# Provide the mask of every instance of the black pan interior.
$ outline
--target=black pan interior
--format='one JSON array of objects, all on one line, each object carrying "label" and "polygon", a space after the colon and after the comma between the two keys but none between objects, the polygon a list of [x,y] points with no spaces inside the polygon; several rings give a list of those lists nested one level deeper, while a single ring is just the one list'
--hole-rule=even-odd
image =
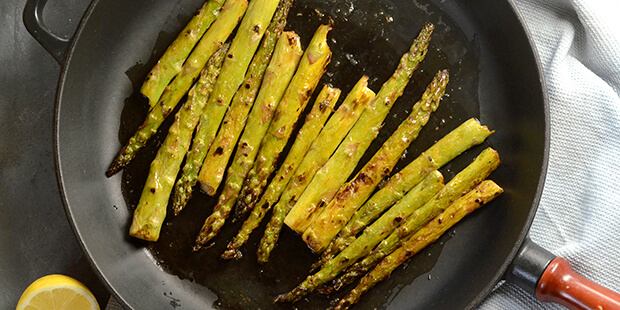
[{"label": "black pan interior", "polygon": [[[546,108],[539,68],[526,34],[510,2],[491,0],[471,1],[415,0],[342,1],[297,0],[290,15],[288,29],[299,32],[305,45],[318,25],[333,18],[335,28],[330,35],[333,59],[323,80],[347,92],[363,73],[371,76],[371,89],[378,91],[425,22],[433,22],[436,28],[427,58],[416,72],[403,97],[395,104],[378,139],[371,146],[364,159],[368,159],[407,114],[436,71],[448,68],[452,77],[445,99],[394,171],[402,168],[421,151],[469,117],[475,117],[495,131],[488,141],[464,154],[441,170],[449,180],[486,146],[499,150],[503,165],[490,177],[505,188],[505,194],[452,229],[435,244],[420,253],[364,297],[359,308],[415,309],[454,309],[471,307],[480,301],[500,278],[527,231],[538,202],[546,165],[547,133]],[[60,80],[57,104],[56,141],[58,176],[68,215],[78,238],[95,267],[112,291],[128,306],[135,309],[193,309],[211,307],[219,309],[278,308],[288,309],[289,305],[273,305],[272,298],[302,282],[314,257],[293,232],[285,230],[269,264],[258,265],[254,251],[261,234],[261,226],[244,249],[244,259],[237,261],[222,262],[217,258],[240,224],[227,224],[213,247],[198,253],[189,252],[195,235],[212,208],[214,200],[201,193],[196,196],[179,218],[169,217],[158,243],[149,245],[129,238],[127,232],[132,209],[137,203],[150,161],[166,131],[165,127],[148,147],[123,173],[109,179],[103,173],[121,146],[141,122],[147,110],[137,94],[144,76],[201,4],[202,0],[156,1],[127,1],[101,0],[92,2],[74,39]],[[301,309],[326,308],[330,299],[313,295],[295,305]]]}]

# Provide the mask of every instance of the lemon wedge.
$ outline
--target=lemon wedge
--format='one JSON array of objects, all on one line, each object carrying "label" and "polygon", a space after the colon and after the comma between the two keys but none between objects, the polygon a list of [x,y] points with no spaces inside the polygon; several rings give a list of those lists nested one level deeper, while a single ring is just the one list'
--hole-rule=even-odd
[{"label": "lemon wedge", "polygon": [[95,298],[88,288],[80,282],[70,277],[58,274],[54,274],[39,278],[28,286],[20,298],[17,305],[16,310],[41,310],[46,309],[65,310],[100,310],[99,306]]}]

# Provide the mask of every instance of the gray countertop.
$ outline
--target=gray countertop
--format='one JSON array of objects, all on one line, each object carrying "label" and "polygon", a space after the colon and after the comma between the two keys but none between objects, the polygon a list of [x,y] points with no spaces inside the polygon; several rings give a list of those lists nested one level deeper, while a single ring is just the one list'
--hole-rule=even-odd
[{"label": "gray countertop", "polygon": [[[0,278],[3,284],[0,294],[0,309],[14,309],[22,292],[32,281],[47,274],[58,273],[74,277],[90,288],[96,296],[103,309],[110,295],[94,273],[83,254],[66,218],[58,188],[55,174],[53,148],[54,101],[60,66],[27,32],[22,21],[22,13],[26,0],[5,0],[0,2],[0,114],[0,195]],[[43,15],[47,26],[60,36],[70,37],[77,26],[81,17],[89,2],[85,0],[49,0]]]}]

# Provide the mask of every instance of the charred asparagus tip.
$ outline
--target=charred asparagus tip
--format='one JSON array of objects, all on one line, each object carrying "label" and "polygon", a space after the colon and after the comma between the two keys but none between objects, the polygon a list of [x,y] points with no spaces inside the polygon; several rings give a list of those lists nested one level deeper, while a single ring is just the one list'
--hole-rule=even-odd
[{"label": "charred asparagus tip", "polygon": [[242,255],[241,251],[233,249],[228,249],[230,250],[227,250],[219,257],[224,260],[237,259],[237,260],[242,258],[243,254]]}]

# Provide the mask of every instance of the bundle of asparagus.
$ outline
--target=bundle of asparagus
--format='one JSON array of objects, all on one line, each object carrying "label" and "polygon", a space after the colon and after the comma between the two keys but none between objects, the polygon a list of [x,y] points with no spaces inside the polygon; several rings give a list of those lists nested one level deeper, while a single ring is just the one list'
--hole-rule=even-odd
[{"label": "bundle of asparagus", "polygon": [[330,293],[338,290],[366,273],[380,261],[396,249],[414,233],[427,223],[430,219],[436,216],[454,201],[486,178],[494,170],[500,165],[499,157],[496,151],[488,147],[467,167],[450,181],[442,191],[421,208],[415,211],[398,229],[393,232],[386,238],[369,254],[365,258],[351,266],[343,275],[331,284],[331,288],[326,288],[325,292]]},{"label": "bundle of asparagus", "polygon": [[373,101],[367,108],[345,139],[328,161],[315,175],[313,179],[284,220],[285,224],[302,235],[318,214],[316,210],[327,204],[350,175],[370,144],[378,134],[383,121],[396,100],[400,96],[416,68],[426,55],[434,26],[427,23],[413,43],[409,51],[402,57],[398,67],[391,78],[386,81]]},{"label": "bundle of asparagus", "polygon": [[322,254],[320,259],[312,268],[319,267],[332,258],[336,254],[348,246],[354,240],[356,235],[379,216],[383,211],[398,201],[415,185],[434,169],[439,169],[462,153],[474,146],[480,144],[492,133],[487,127],[481,125],[476,119],[469,119],[438,141],[428,149],[422,153],[409,164],[396,174],[359,209],[355,213],[346,225],[332,241],[329,246]]},{"label": "bundle of asparagus", "polygon": [[[407,241],[410,236],[442,212],[449,206],[489,176],[492,171],[496,169],[499,164],[499,156],[495,150],[488,148],[481,153],[472,163],[460,172],[438,192],[420,208],[413,206],[416,210],[411,213],[398,228],[392,232],[389,226],[389,218],[381,218],[365,230],[363,234],[335,257],[329,261],[316,273],[308,277],[298,286],[286,295],[279,296],[275,301],[282,302],[294,302],[332,280],[348,267],[364,256],[369,255],[363,262],[369,258],[373,267],[377,259],[381,259],[393,252],[400,243]],[[385,238],[390,233],[389,237]]]},{"label": "bundle of asparagus", "polygon": [[354,289],[346,296],[340,300],[333,310],[343,310],[348,308],[359,301],[362,295],[376,284],[389,276],[392,271],[430,244],[436,241],[439,237],[463,218],[474,211],[495,198],[503,192],[503,189],[492,181],[486,180],[461,198],[452,204],[443,212],[432,220],[417,232],[399,248],[380,262],[370,273],[366,275]]},{"label": "bundle of asparagus", "polygon": [[[272,188],[278,187],[283,189],[283,186],[290,178],[294,172],[329,117],[340,95],[341,90],[325,85],[319,94],[311,111],[306,117],[303,127],[299,130],[294,143],[285,159],[273,180]],[[241,258],[241,253],[238,249],[244,244],[252,230],[258,226],[265,213],[271,205],[267,202],[257,208],[245,222],[236,237],[229,243],[228,250],[222,255],[222,259]]]},{"label": "bundle of asparagus", "polygon": [[[318,28],[300,61],[297,70],[286,90],[279,101],[277,109],[273,115],[273,120],[262,136],[258,130],[247,125],[244,132],[261,139],[260,150],[258,146],[240,145],[241,152],[252,152],[253,156],[242,156],[249,161],[242,160],[238,166],[234,161],[229,170],[229,175],[224,191],[220,197],[212,215],[205,221],[196,239],[196,250],[206,245],[218,234],[238,197],[237,196],[241,188],[241,184],[249,171],[250,167],[254,167],[255,171],[264,165],[271,166],[277,155],[281,152],[293,131],[293,127],[324,71],[330,59],[331,52],[327,43],[327,34],[332,27],[323,25]],[[254,155],[258,160],[257,164],[252,165]],[[202,171],[198,179],[202,182],[203,175]],[[262,152],[260,158],[255,150]],[[242,171],[238,174],[233,168]]]},{"label": "bundle of asparagus", "polygon": [[[362,112],[375,96],[374,92],[367,87],[368,77],[364,75],[354,86],[338,109],[313,143],[284,189],[278,183],[271,184],[258,204],[259,208],[254,210],[248,221],[259,220],[260,213],[270,205],[277,203],[273,208],[273,213],[262,238],[257,252],[259,262],[264,263],[268,261],[271,252],[277,243],[284,219],[294,204],[310,182],[315,174],[326,162],[359,118]],[[242,246],[241,241],[247,237],[241,236],[234,241],[230,248],[231,251]],[[243,225],[242,230],[244,234],[249,234],[250,223]],[[275,183],[279,179],[274,179]]]},{"label": "bundle of asparagus", "polygon": [[333,199],[316,218],[304,232],[303,239],[310,248],[317,252],[322,252],[341,229],[345,225],[356,210],[369,196],[381,180],[390,175],[391,170],[412,141],[416,139],[421,129],[428,121],[432,112],[438,108],[439,103],[445,92],[445,88],[448,82],[448,70],[438,72],[418,102],[413,106],[411,114],[405,120],[350,182],[340,188]]},{"label": "bundle of asparagus", "polygon": [[147,76],[141,88],[140,92],[149,99],[149,106],[152,108],[158,101],[165,88],[172,79],[181,71],[183,64],[198,41],[218,16],[224,3],[224,0],[213,0],[205,3],[197,13],[169,46]]},{"label": "bundle of asparagus", "polygon": [[[204,133],[209,125],[213,126],[214,122],[210,121],[212,111],[206,110],[202,113],[201,120],[190,151],[188,155],[181,175],[176,183],[172,201],[173,210],[177,216],[188,202],[198,177],[198,173],[204,162],[207,171],[206,175],[216,178],[219,186],[225,167],[239,135],[246,121],[248,111],[252,107],[265,72],[269,72],[268,78],[274,74],[274,70],[266,71],[273,54],[278,40],[286,24],[286,18],[292,4],[292,0],[282,2],[278,8],[271,23],[265,32],[262,44],[250,64],[243,83],[243,87],[239,88],[232,99],[231,108],[227,113],[217,136],[210,147],[207,134]],[[279,53],[273,66],[279,65],[289,53]],[[286,62],[292,68],[297,65],[297,54],[292,54],[293,58]],[[296,36],[289,34],[285,34],[286,39],[295,40]],[[285,69],[282,80],[286,80],[287,72],[291,71]],[[284,48],[288,45],[281,45],[280,49]],[[208,149],[213,151],[207,154]]]},{"label": "bundle of asparagus", "polygon": [[150,168],[148,177],[142,192],[139,203],[135,210],[130,230],[131,236],[150,241],[157,241],[166,214],[168,199],[176,176],[191,141],[191,136],[198,121],[200,113],[212,91],[215,80],[219,74],[222,63],[228,50],[229,45],[224,45],[212,56],[207,65],[202,71],[199,81],[190,91],[187,101],[176,115],[175,120],[171,127]]},{"label": "bundle of asparagus", "polygon": [[221,13],[202,37],[183,65],[181,70],[170,84],[166,87],[156,105],[151,108],[144,122],[121,150],[110,166],[106,174],[109,177],[121,170],[135,158],[137,152],[143,148],[147,142],[156,132],[165,119],[174,109],[178,103],[190,88],[213,53],[221,46],[221,42],[225,42],[236,27],[248,6],[247,0],[228,0],[222,8]]},{"label": "bundle of asparagus", "polygon": [[[371,196],[380,182],[390,175],[392,169],[437,108],[448,81],[448,70],[439,71],[409,115],[377,152],[349,182],[345,182],[378,133],[390,109],[402,93],[420,62],[425,58],[434,26],[427,23],[401,59],[397,69],[376,94],[367,87],[368,77],[363,76],[332,115],[341,91],[326,84],[320,92],[281,165],[277,165],[304,110],[332,57],[326,38],[332,24],[318,27],[303,56],[299,37],[292,31],[283,31],[293,0],[209,0],[190,21],[149,73],[140,91],[149,100],[150,109],[145,121],[118,154],[106,173],[109,177],[124,168],[147,143],[187,92],[189,97],[179,110],[153,162],[130,228],[130,236],[156,242],[166,215],[168,200],[184,157],[185,165],[175,187],[171,205],[176,215],[184,208],[197,181],[207,195],[215,195],[227,170],[225,186],[212,213],[205,221],[196,239],[195,250],[208,245],[218,234],[235,205],[235,219],[241,219],[251,212],[223,255],[222,259],[241,258],[240,249],[271,208],[274,212],[257,249],[259,262],[267,262],[284,223],[298,233],[312,250],[322,255],[312,268],[321,268],[288,294],[277,297],[277,302],[294,302],[314,290],[330,295],[366,274],[357,286],[334,309],[346,309],[359,300],[362,294],[387,276],[398,266],[437,238],[467,214],[501,194],[502,189],[491,181],[483,181],[500,164],[497,152],[489,148],[445,185],[438,169],[471,147],[484,141],[492,132],[473,119],[468,120],[423,152]],[[236,144],[236,150],[231,165],[225,170]],[[234,40],[225,43],[235,30]]]}]

